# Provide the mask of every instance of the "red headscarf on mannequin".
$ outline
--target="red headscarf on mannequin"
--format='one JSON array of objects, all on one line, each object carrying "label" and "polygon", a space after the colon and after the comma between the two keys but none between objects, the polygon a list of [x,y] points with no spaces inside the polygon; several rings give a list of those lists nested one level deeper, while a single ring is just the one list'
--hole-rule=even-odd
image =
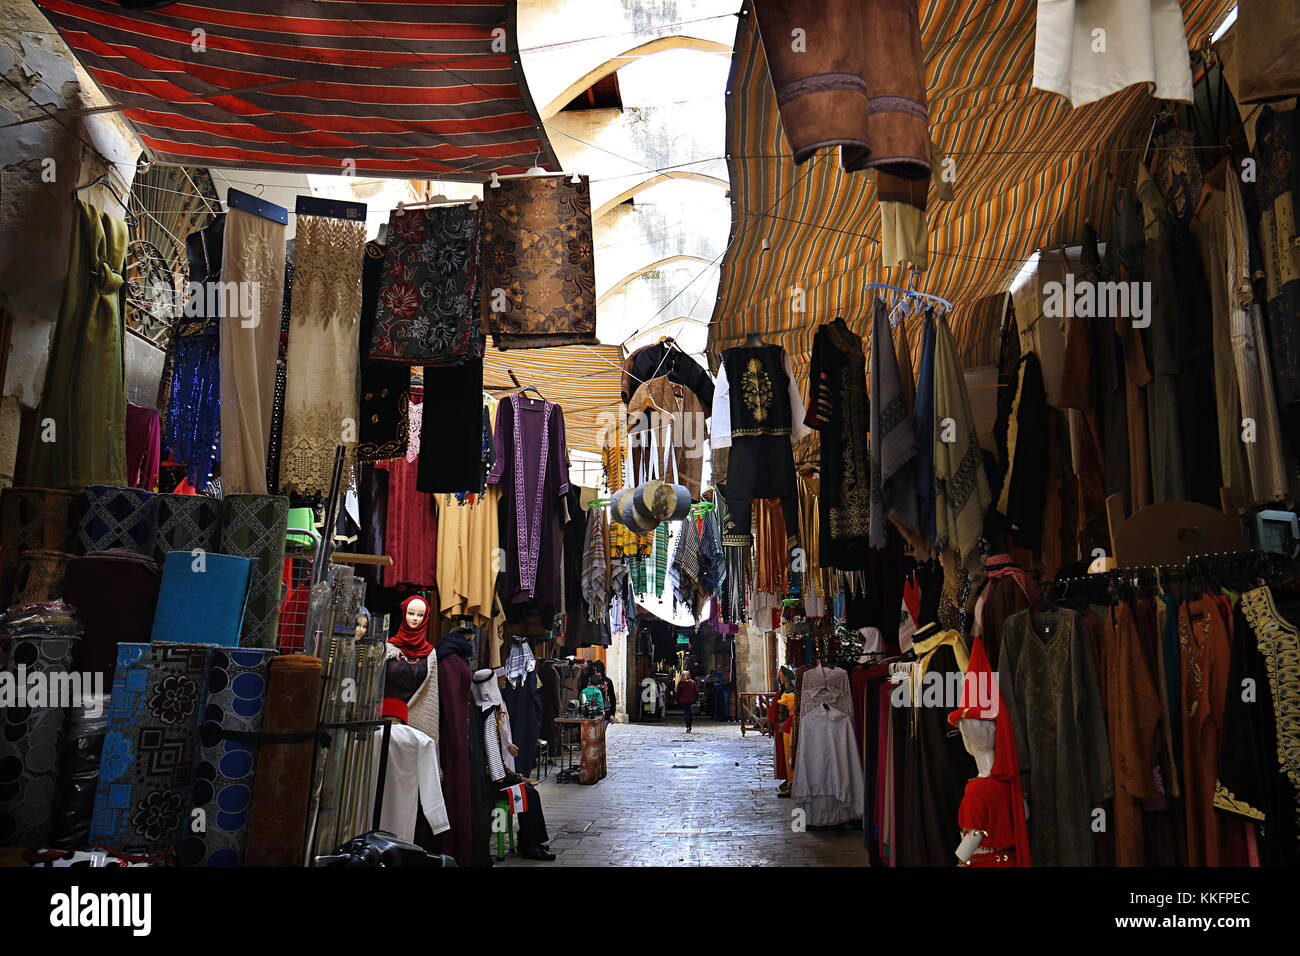
[{"label": "red headscarf on mannequin", "polygon": [[[399,613],[400,627],[398,632],[389,638],[389,642],[395,646],[403,653],[411,657],[427,657],[433,650],[433,645],[428,642],[427,635],[430,616],[428,600],[418,595],[412,595],[402,603]],[[426,612],[423,620],[418,627],[413,628],[408,625],[406,618],[408,606],[417,601],[423,604]]]}]

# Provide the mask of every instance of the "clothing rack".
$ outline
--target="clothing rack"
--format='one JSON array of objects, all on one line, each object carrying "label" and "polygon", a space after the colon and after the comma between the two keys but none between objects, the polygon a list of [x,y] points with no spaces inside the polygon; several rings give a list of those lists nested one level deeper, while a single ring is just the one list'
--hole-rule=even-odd
[{"label": "clothing rack", "polygon": [[1290,561],[1289,557],[1279,553],[1244,550],[1233,552],[1214,552],[1190,555],[1181,561],[1159,564],[1110,569],[1080,576],[1058,577],[1046,588],[1059,597],[1067,594],[1071,586],[1081,584],[1085,586],[1103,583],[1107,586],[1126,583],[1137,587],[1159,586],[1168,581],[1185,581],[1203,577],[1212,577],[1224,571],[1246,572],[1255,577],[1272,578],[1283,573]]}]

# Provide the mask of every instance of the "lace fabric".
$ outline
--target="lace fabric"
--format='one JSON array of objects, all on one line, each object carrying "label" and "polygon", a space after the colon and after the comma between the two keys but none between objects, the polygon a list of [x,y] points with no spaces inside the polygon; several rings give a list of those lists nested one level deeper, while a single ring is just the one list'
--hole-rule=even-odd
[{"label": "lace fabric", "polygon": [[358,437],[359,407],[357,393],[358,320],[361,306],[361,273],[365,242],[364,223],[303,215],[297,221],[294,282],[290,326],[284,424],[281,450],[280,489],[305,494],[328,493],[332,475],[335,447],[341,444],[346,448],[345,471],[351,469]]}]

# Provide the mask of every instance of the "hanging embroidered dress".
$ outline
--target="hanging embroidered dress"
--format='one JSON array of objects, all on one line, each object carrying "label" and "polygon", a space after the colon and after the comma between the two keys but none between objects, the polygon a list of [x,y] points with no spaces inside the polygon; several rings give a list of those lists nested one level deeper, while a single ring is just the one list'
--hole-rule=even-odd
[{"label": "hanging embroidered dress", "polygon": [[497,458],[487,480],[501,487],[501,539],[505,555],[504,577],[498,592],[505,606],[527,603],[553,609],[558,605],[558,576],[560,556],[560,499],[569,491],[569,465],[562,408],[542,399],[522,399],[517,393],[499,403],[494,438]]},{"label": "hanging embroidered dress", "polygon": [[362,269],[365,242],[364,223],[321,216],[297,216],[295,268],[280,475],[280,489],[305,494],[327,493],[330,487],[336,445],[346,447],[345,469],[350,466],[358,435],[357,363]]}]

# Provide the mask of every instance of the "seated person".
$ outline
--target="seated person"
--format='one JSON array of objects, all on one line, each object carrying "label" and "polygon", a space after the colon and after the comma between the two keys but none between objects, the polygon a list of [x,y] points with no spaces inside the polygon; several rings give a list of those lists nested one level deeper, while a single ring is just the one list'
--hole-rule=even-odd
[{"label": "seated person", "polygon": [[601,681],[599,675],[593,673],[589,679],[588,686],[583,689],[580,694],[581,703],[584,709],[592,707],[603,712],[605,711],[605,704],[604,695],[600,687]]}]

